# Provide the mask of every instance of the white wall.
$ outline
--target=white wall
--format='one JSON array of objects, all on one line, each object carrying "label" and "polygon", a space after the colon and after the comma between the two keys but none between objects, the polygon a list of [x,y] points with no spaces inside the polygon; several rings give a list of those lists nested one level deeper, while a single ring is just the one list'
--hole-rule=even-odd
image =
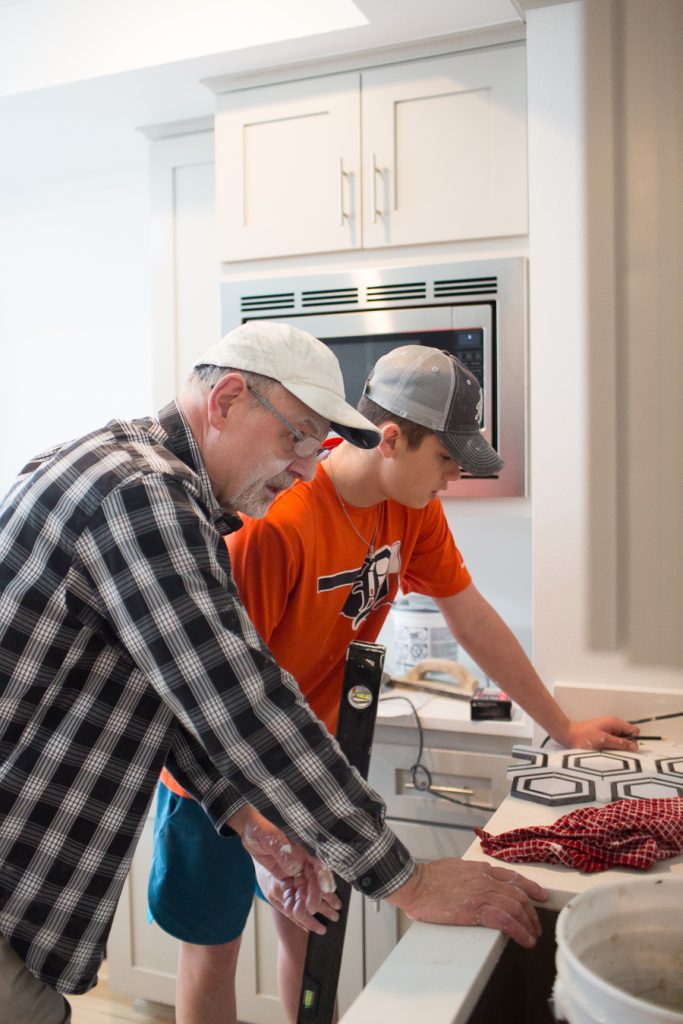
[{"label": "white wall", "polygon": [[532,617],[531,594],[531,562],[532,526],[528,501],[521,499],[490,499],[480,501],[451,499],[444,499],[444,506],[449,524],[476,586],[511,627],[526,650],[531,654],[531,625]]},{"label": "white wall", "polygon": [[151,412],[152,378],[149,300],[148,189],[146,164],[54,180],[30,180],[32,184],[3,191],[0,200],[0,348],[3,354],[0,381],[0,489],[3,493],[24,462],[39,450],[98,426],[113,416],[143,415]]},{"label": "white wall", "polygon": [[619,688],[667,687],[683,689],[683,676],[678,672],[632,666],[621,654],[600,654],[589,647],[587,626],[588,538],[588,464],[590,439],[587,435],[587,374],[585,172],[585,128],[583,82],[582,2],[576,2],[529,11],[527,26],[530,204],[530,328],[533,554],[533,626],[535,663],[546,682],[584,683]]}]

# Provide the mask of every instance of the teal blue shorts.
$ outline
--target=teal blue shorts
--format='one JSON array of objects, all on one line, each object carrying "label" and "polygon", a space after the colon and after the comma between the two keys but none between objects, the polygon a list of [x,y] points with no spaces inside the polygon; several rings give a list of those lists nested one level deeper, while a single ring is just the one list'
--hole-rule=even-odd
[{"label": "teal blue shorts", "polygon": [[166,932],[182,941],[200,945],[219,945],[233,940],[243,933],[255,893],[264,898],[256,883],[253,861],[244,849],[238,836],[220,836],[199,803],[189,798],[178,796],[160,782],[158,787],[157,808],[154,831],[154,847],[148,887],[149,916]]}]

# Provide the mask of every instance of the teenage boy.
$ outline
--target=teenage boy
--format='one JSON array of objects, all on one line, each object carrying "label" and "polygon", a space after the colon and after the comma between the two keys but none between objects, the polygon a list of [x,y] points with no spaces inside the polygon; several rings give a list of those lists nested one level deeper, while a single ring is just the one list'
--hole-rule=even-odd
[{"label": "teenage boy", "polygon": [[[375,641],[398,589],[432,595],[459,644],[555,739],[567,747],[635,749],[636,728],[615,717],[570,722],[548,692],[510,630],[475,587],[451,535],[438,494],[464,470],[476,476],[501,471],[502,461],[480,432],[481,390],[474,376],[453,356],[430,347],[404,346],[380,358],[368,380],[358,410],[382,432],[378,447],[363,451],[343,441],[318,468],[315,477],[280,495],[265,518],[248,522],[227,540],[236,582],[254,624],[278,660],[293,673],[312,709],[331,731],[335,730],[346,651],[351,640]],[[166,772],[162,777],[149,893],[151,913],[160,926],[181,940],[176,1001],[177,1024],[230,1024],[234,1019],[234,970],[254,887],[254,866],[238,842],[218,838],[203,813]],[[279,937],[278,982],[288,1021],[295,1022],[308,930],[323,931],[292,892],[257,866],[258,881],[273,907]]]}]

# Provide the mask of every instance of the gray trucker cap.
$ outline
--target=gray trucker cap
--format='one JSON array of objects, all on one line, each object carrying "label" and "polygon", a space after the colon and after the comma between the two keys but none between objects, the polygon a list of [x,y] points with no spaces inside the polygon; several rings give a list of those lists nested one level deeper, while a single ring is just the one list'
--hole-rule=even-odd
[{"label": "gray trucker cap", "polygon": [[505,463],[481,433],[483,402],[482,388],[473,373],[461,362],[449,353],[426,345],[409,345],[393,349],[377,361],[366,382],[364,394],[379,406],[403,418],[431,429],[464,471],[474,476],[490,476],[501,471]]}]

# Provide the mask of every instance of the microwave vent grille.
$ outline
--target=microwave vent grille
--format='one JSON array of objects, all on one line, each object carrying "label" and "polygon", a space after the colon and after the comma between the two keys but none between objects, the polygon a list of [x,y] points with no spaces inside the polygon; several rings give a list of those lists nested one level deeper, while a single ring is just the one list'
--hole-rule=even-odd
[{"label": "microwave vent grille", "polygon": [[358,287],[348,287],[342,288],[318,290],[305,290],[301,292],[301,303],[303,308],[337,305],[358,305]]},{"label": "microwave vent grille", "polygon": [[496,294],[497,290],[497,276],[462,279],[451,279],[434,281],[434,297],[445,297]]},{"label": "microwave vent grille", "polygon": [[283,292],[283,293],[260,295],[250,295],[242,296],[240,300],[241,310],[242,313],[250,313],[260,311],[295,309],[295,297],[294,292]]},{"label": "microwave vent grille", "polygon": [[424,281],[419,282],[373,285],[368,286],[366,292],[367,302],[375,302],[419,300],[424,300],[427,296],[427,287]]}]

